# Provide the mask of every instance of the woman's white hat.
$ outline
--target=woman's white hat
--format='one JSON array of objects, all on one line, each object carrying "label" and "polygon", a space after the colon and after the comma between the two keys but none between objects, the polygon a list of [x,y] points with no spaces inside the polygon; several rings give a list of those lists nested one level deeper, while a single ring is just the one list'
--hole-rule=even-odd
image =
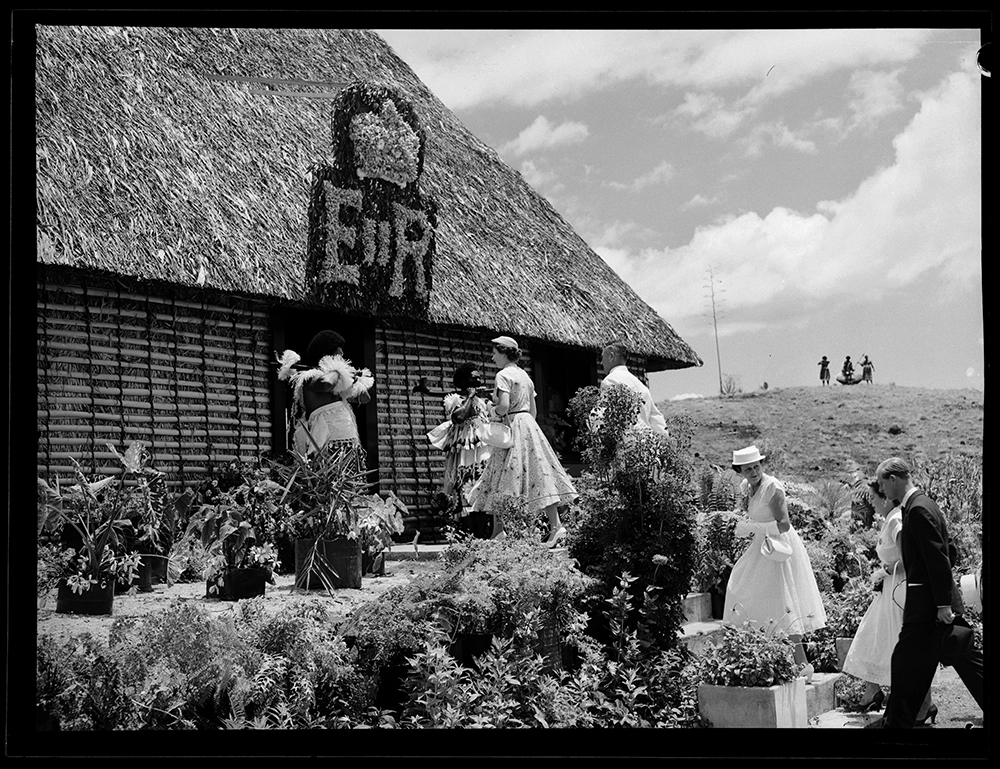
[{"label": "woman's white hat", "polygon": [[491,342],[497,345],[504,347],[519,349],[519,345],[514,338],[507,336],[499,336],[499,337],[492,339]]},{"label": "woman's white hat", "polygon": [[766,459],[766,455],[761,455],[757,446],[753,445],[742,449],[734,451],[732,464],[738,466],[755,463]]}]

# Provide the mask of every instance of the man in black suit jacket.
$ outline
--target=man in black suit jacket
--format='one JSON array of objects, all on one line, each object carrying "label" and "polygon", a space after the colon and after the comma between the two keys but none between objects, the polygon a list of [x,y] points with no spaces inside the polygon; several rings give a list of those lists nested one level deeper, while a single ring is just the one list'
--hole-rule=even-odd
[{"label": "man in black suit jacket", "polygon": [[[958,616],[958,626],[965,623],[959,618],[964,609],[960,591],[955,583],[952,570],[953,558],[945,519],[935,502],[914,486],[909,466],[902,460],[894,457],[879,464],[877,475],[882,492],[892,499],[900,500],[903,522],[899,542],[907,583],[902,627],[891,660],[891,691],[882,725],[891,728],[913,728],[922,701],[931,685],[938,663],[952,665],[979,706],[983,708],[983,654],[973,647],[958,656],[945,656],[943,639]],[[932,709],[932,723],[937,710]]]}]

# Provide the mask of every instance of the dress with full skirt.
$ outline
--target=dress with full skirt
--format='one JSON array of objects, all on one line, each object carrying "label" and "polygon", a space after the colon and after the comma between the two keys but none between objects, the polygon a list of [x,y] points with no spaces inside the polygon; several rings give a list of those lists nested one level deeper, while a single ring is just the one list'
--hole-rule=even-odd
[{"label": "dress with full skirt", "polygon": [[876,549],[881,565],[887,576],[883,578],[881,591],[875,593],[872,601],[860,623],[843,665],[843,671],[857,678],[883,686],[890,686],[891,657],[902,626],[903,608],[905,604],[906,581],[900,551],[896,541],[902,526],[902,511],[897,506],[887,515],[882,527]]},{"label": "dress with full skirt", "polygon": [[535,396],[534,386],[526,372],[511,363],[496,375],[495,401],[499,392],[508,392],[510,400],[509,410],[503,421],[511,427],[513,442],[508,450],[494,447],[482,476],[469,495],[473,511],[490,511],[494,500],[503,496],[513,497],[524,504],[528,512],[537,512],[554,503],[568,504],[579,496],[561,462],[530,411],[530,405]]},{"label": "dress with full skirt", "polygon": [[[808,554],[797,532],[792,527],[779,537],[792,547],[792,556],[781,562],[769,559],[760,552],[765,533],[757,530],[749,546],[733,567],[726,590],[724,621],[738,626],[750,620],[755,626],[775,629],[786,634],[801,634],[825,627],[826,615]],[[777,526],[768,503],[778,489],[784,490],[781,482],[772,476],[764,474],[760,485],[749,499],[748,513],[750,520],[767,525],[768,533],[773,537],[778,536]],[[742,484],[745,493],[749,493],[748,483],[745,479]]]}]

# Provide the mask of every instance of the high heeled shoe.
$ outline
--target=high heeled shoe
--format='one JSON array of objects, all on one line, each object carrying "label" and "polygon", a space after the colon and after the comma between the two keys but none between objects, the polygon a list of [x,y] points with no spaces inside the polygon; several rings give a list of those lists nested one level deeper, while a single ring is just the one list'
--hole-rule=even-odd
[{"label": "high heeled shoe", "polygon": [[929,708],[927,714],[922,718],[915,719],[914,725],[918,727],[925,726],[928,719],[929,718],[932,725],[936,723],[936,717],[938,713],[938,707],[933,703]]},{"label": "high heeled shoe", "polygon": [[549,549],[556,548],[565,538],[567,533],[564,526],[560,526],[559,528],[549,534],[544,544]]},{"label": "high heeled shoe", "polygon": [[867,704],[863,704],[862,711],[865,712],[873,712],[881,710],[885,699],[885,695],[883,691],[879,690]]}]

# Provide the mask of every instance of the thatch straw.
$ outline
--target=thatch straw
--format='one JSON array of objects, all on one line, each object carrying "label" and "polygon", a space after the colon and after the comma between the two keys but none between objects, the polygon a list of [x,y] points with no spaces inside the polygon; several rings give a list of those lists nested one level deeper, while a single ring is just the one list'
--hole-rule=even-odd
[{"label": "thatch straw", "polygon": [[652,370],[700,365],[700,358],[596,255],[555,210],[491,149],[471,134],[374,32],[366,30],[342,30],[61,27],[37,27],[36,74],[37,259],[42,263],[68,265],[192,287],[204,286],[242,294],[304,302],[310,168],[324,165],[331,151],[331,100],[256,94],[266,86],[283,92],[329,90],[329,86],[250,83],[247,78],[323,83],[385,83],[407,95],[426,132],[425,164],[419,188],[438,205],[436,245],[427,318],[428,322],[596,349],[609,338],[623,338]]}]

